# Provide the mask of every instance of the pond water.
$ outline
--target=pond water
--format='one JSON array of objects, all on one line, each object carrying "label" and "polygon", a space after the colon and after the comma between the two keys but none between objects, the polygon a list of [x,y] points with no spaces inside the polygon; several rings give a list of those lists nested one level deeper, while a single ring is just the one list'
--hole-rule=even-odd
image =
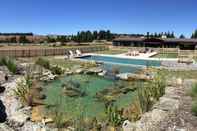
[{"label": "pond water", "polygon": [[[59,107],[61,111],[63,111],[65,116],[68,118],[75,118],[79,117],[82,113],[87,117],[91,118],[95,117],[100,120],[105,119],[105,107],[104,102],[100,101],[99,102],[97,98],[95,98],[97,92],[101,91],[107,88],[108,88],[114,84],[114,80],[107,79],[100,77],[92,75],[72,75],[70,76],[65,76],[58,79],[50,83],[45,83],[44,85],[45,89],[44,91],[47,96],[47,98],[44,102],[48,105],[54,105],[58,102],[56,101],[61,101],[60,107]],[[63,92],[62,84],[68,80],[77,81],[80,85],[80,89],[86,92],[86,96],[76,97],[72,97],[66,96]],[[130,105],[132,101],[132,97],[134,97],[135,91],[133,92],[131,91],[127,93],[119,95],[115,102],[113,103],[119,108],[121,108],[126,107]],[[47,108],[46,111],[50,111],[52,107],[51,108]],[[125,83],[129,85],[131,83]]]}]

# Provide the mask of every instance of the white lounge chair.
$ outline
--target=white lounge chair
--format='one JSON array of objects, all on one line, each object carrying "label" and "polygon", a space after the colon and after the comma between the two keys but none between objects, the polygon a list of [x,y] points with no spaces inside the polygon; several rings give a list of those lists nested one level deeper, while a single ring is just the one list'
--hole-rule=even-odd
[{"label": "white lounge chair", "polygon": [[75,56],[73,52],[74,51],[69,50],[69,56],[70,58],[74,58]]},{"label": "white lounge chair", "polygon": [[76,52],[77,56],[81,56],[82,54],[80,50],[76,50]]}]

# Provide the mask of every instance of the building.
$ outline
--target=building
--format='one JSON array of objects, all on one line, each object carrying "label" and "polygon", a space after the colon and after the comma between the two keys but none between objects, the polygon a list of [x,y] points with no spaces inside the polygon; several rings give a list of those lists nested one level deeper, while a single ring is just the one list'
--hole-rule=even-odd
[{"label": "building", "polygon": [[154,38],[136,37],[120,37],[113,40],[113,46],[122,46],[139,47],[146,47],[163,48],[179,48],[183,50],[193,50],[197,48],[197,39],[186,39],[168,38]]}]

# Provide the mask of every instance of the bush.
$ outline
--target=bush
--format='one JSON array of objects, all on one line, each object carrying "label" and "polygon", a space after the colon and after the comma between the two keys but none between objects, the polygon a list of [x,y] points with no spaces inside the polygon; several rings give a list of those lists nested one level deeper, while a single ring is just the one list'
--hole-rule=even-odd
[{"label": "bush", "polygon": [[50,69],[53,74],[55,74],[59,75],[63,74],[63,72],[62,68],[58,66],[53,66],[55,67],[51,67]]},{"label": "bush", "polygon": [[49,60],[44,59],[42,58],[38,58],[36,62],[34,63],[41,66],[47,69],[50,69],[50,64]]}]

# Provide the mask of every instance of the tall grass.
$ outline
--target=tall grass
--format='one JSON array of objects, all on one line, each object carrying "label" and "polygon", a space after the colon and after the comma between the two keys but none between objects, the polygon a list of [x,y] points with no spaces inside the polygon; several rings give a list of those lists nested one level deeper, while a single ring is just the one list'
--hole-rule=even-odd
[{"label": "tall grass", "polygon": [[0,65],[2,66],[6,66],[10,72],[13,72],[11,73],[16,74],[17,68],[17,66],[14,60],[10,58],[6,57],[2,57],[1,59],[0,57]]},{"label": "tall grass", "polygon": [[32,81],[30,76],[28,75],[25,77],[26,78],[17,83],[17,85],[16,89],[13,90],[15,95],[21,100],[23,104],[27,104],[28,106],[32,106],[33,104],[33,97],[30,91],[30,90],[32,86]]},{"label": "tall grass", "polygon": [[128,119],[132,121],[137,121],[143,113],[144,113],[150,110],[155,102],[159,100],[160,97],[164,95],[165,91],[166,83],[165,76],[163,74],[159,73],[158,73],[154,79],[153,81],[147,82],[143,84],[144,83],[139,82],[137,85],[138,89],[136,95],[137,95],[135,100],[131,106],[132,107],[131,110],[132,113],[129,114]]}]

